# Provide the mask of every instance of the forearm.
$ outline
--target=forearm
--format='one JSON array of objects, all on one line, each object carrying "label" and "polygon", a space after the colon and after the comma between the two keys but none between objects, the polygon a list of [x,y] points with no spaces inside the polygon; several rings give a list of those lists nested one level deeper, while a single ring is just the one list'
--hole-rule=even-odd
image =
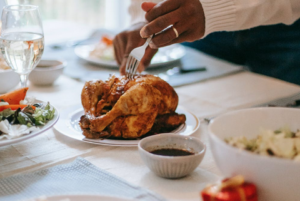
[{"label": "forearm", "polygon": [[145,12],[141,9],[141,5],[142,3],[148,1],[146,2],[151,2],[158,3],[163,0],[131,0],[131,4],[129,8],[129,13],[131,16],[131,23],[134,24],[138,22],[146,21],[145,18]]},{"label": "forearm", "polygon": [[242,30],[262,25],[267,25],[283,23],[286,24],[291,24],[300,18],[300,0],[200,0],[201,4],[202,4],[205,16],[205,36],[212,32],[219,31],[231,31]]}]

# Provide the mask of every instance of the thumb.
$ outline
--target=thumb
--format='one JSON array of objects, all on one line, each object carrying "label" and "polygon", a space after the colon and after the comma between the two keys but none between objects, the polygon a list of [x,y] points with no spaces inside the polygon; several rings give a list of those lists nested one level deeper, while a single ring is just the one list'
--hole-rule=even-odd
[{"label": "thumb", "polygon": [[149,47],[148,46],[145,52],[144,57],[142,59],[138,68],[138,72],[141,72],[145,70],[145,68],[149,66],[151,62],[152,59],[156,53],[157,53],[158,49],[152,49]]},{"label": "thumb", "polygon": [[156,4],[157,3],[149,2],[144,2],[144,4],[143,2],[141,6],[142,8],[145,12],[146,12],[150,11]]}]

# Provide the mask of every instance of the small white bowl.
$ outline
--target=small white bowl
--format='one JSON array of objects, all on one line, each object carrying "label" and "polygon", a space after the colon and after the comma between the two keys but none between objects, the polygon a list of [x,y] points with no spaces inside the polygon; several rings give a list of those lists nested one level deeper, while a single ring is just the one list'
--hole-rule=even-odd
[{"label": "small white bowl", "polygon": [[282,108],[252,108],[250,109],[245,109],[232,112],[220,116],[211,121],[209,128],[211,149],[217,165],[225,177],[230,177],[236,175],[243,175],[247,181],[255,183],[258,189],[259,200],[268,201],[292,201],[300,199],[300,193],[299,189],[300,183],[300,162],[296,162],[288,159],[283,159],[275,157],[263,156],[233,147],[224,142],[224,139],[229,137],[244,136],[250,139],[255,138],[259,133],[259,129],[267,129],[276,130],[287,125],[293,132],[300,128],[300,109]]},{"label": "small white bowl", "polygon": [[20,81],[20,79],[19,75],[12,70],[0,70],[0,94],[6,93],[8,92],[17,86]]},{"label": "small white bowl", "polygon": [[[185,176],[189,174],[196,169],[202,160],[205,154],[206,146],[198,139],[194,137],[184,136],[179,135],[169,133],[171,134],[161,134],[147,137],[141,140],[138,145],[139,152],[142,159],[149,168],[157,175],[161,177],[168,178],[180,178]],[[163,149],[164,148],[170,149],[172,148],[184,150],[194,153],[193,155],[181,156],[167,156],[157,155],[149,152],[159,149]]]},{"label": "small white bowl", "polygon": [[34,70],[29,74],[29,81],[35,85],[41,85],[39,86],[48,85],[52,85],[58,78],[63,72],[64,69],[66,65],[66,62],[61,61],[57,60],[41,60]]}]

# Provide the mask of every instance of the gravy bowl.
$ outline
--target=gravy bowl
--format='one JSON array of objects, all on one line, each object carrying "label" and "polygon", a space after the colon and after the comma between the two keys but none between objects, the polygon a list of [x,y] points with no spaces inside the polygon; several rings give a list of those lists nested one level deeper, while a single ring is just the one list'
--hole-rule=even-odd
[{"label": "gravy bowl", "polygon": [[[196,169],[202,160],[204,156],[206,150],[206,146],[198,139],[194,137],[187,136],[183,136],[176,134],[160,134],[147,137],[141,140],[138,145],[139,152],[142,159],[147,166],[157,175],[161,177],[168,178],[179,178],[183,177],[187,175]],[[166,156],[150,153],[156,150],[160,150],[161,149],[175,149],[187,151],[192,153],[192,155],[180,156]]]},{"label": "gravy bowl", "polygon": [[269,156],[263,156],[245,150],[241,150],[226,143],[224,139],[231,137],[245,136],[246,138],[251,139],[255,138],[259,133],[259,129],[265,129],[276,130],[285,126],[289,127],[293,132],[300,128],[300,109],[284,108],[252,108],[250,109],[245,109],[232,112],[222,115],[212,120],[209,126],[210,142],[212,152],[218,167],[226,178],[237,175],[243,175],[247,181],[252,182],[257,186],[259,196],[259,200],[268,201],[299,200],[300,196],[299,185],[300,187],[300,163],[292,160]]}]

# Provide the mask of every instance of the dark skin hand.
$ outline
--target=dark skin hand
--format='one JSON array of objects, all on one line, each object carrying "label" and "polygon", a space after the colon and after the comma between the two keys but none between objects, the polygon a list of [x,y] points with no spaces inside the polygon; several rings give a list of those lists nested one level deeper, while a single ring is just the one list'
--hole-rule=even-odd
[{"label": "dark skin hand", "polygon": [[[203,37],[205,22],[202,6],[199,0],[165,0],[157,4],[150,2],[145,2],[142,4],[142,8],[146,13],[145,18],[150,23],[139,23],[120,33],[115,37],[113,41],[115,53],[115,57],[120,67],[120,71],[121,75],[124,75],[128,56],[133,48],[143,45],[148,37],[152,35],[160,32],[160,34],[154,36],[150,45],[146,50],[144,57],[142,59],[138,68],[138,72],[142,72],[150,63],[158,48],[170,45],[175,43],[192,42]],[[170,28],[162,32],[161,31],[168,27],[169,25],[173,25],[178,31],[179,36],[177,39],[174,30]]]},{"label": "dark skin hand", "polygon": [[152,9],[148,10],[153,3],[146,2],[141,5],[143,9],[146,13],[145,18],[149,23],[143,27],[140,33],[142,38],[147,38],[153,34],[157,33],[171,25],[175,27],[180,37],[176,38],[176,34],[172,28],[166,30],[153,38],[152,43],[150,43],[150,47],[154,49],[170,45],[176,43],[188,42],[192,42],[201,38],[204,36],[205,28],[205,21],[204,12],[201,4],[199,0],[164,0],[153,7]]},{"label": "dark skin hand", "polygon": [[[146,39],[141,38],[140,33],[141,28],[145,26],[148,23],[143,22],[132,25],[131,27],[120,33],[114,38],[113,42],[116,60],[120,67],[120,74],[125,76],[125,72],[126,64],[128,56],[132,50],[133,49],[137,47],[141,46],[145,43]],[[159,50],[155,49],[151,49],[150,47],[147,47],[144,57],[142,59],[138,68],[138,72],[142,72],[150,63],[153,57],[156,53]],[[151,2],[143,6],[143,10],[148,11],[152,9],[156,4]]]}]

